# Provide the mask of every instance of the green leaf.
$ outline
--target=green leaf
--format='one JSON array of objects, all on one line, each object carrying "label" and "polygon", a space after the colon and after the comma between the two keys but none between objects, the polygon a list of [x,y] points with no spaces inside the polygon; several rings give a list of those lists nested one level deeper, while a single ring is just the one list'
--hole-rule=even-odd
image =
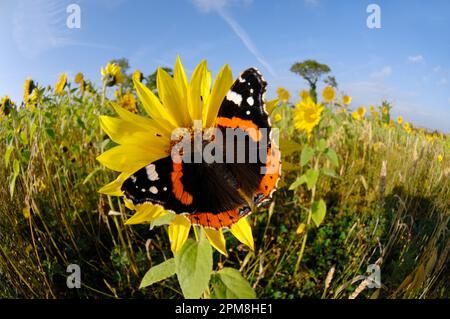
[{"label": "green leaf", "polygon": [[297,178],[297,180],[293,182],[289,188],[289,190],[294,190],[299,186],[305,183],[307,183],[307,177],[304,175],[303,175],[299,178]]},{"label": "green leaf", "polygon": [[300,160],[300,164],[301,166],[305,166],[311,159],[314,155],[314,149],[309,146],[305,146],[302,151]]},{"label": "green leaf", "polygon": [[14,150],[14,146],[13,145],[9,145],[6,150],[5,153],[4,159],[5,161],[5,165],[7,169],[9,165],[9,161],[13,150]]},{"label": "green leaf", "polygon": [[318,148],[320,152],[326,151],[325,150],[327,147],[327,143],[325,139],[320,139],[318,143]]},{"label": "green leaf", "polygon": [[165,214],[151,221],[150,226],[150,230],[156,227],[164,225],[168,225],[171,224],[175,217],[175,214]]},{"label": "green leaf", "polygon": [[203,292],[207,289],[211,275],[213,263],[212,256],[212,250],[211,246],[203,234],[198,242],[191,239],[186,242],[183,247],[175,256],[176,272],[178,280],[185,298],[190,299],[195,299],[200,298]]},{"label": "green leaf", "polygon": [[327,168],[323,168],[321,169],[323,173],[323,174],[331,177],[337,178],[338,176],[335,171],[334,169]]},{"label": "green leaf", "polygon": [[297,143],[292,140],[288,139],[281,139],[280,142],[280,149],[283,156],[289,155],[301,149],[301,145]]},{"label": "green leaf", "polygon": [[323,221],[325,217],[326,213],[326,205],[322,198],[320,200],[313,203],[311,208],[312,210],[312,214],[311,216],[313,221],[316,226],[318,228]]},{"label": "green leaf", "polygon": [[213,297],[219,299],[255,299],[256,297],[255,291],[252,288],[246,279],[242,277],[241,273],[237,270],[229,267],[225,267],[213,275],[212,285],[214,290]]},{"label": "green leaf", "polygon": [[139,287],[140,289],[151,285],[155,283],[170,277],[175,274],[175,259],[171,258],[158,265],[151,267],[144,276]]},{"label": "green leaf", "polygon": [[328,158],[333,165],[338,166],[339,164],[338,158],[336,152],[332,149],[327,149],[325,153]]},{"label": "green leaf", "polygon": [[47,134],[51,139],[55,139],[55,133],[53,129],[51,128],[49,128],[45,130]]},{"label": "green leaf", "polygon": [[13,166],[13,168],[14,176],[18,176],[20,171],[20,164],[18,160],[14,159]]},{"label": "green leaf", "polygon": [[319,176],[319,170],[316,170],[310,169],[306,172],[306,176],[307,182],[306,180],[307,187],[310,191],[316,184]]}]

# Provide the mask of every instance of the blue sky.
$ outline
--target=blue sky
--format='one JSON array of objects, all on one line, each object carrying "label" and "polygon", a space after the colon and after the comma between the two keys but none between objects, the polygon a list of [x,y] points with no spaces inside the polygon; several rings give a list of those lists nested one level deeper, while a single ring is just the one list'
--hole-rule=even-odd
[{"label": "blue sky", "polygon": [[[201,59],[207,59],[214,74],[227,62],[236,75],[245,68],[256,66],[261,70],[269,84],[269,96],[275,96],[276,87],[285,86],[296,99],[298,90],[306,87],[306,83],[288,70],[294,62],[310,58],[329,65],[339,84],[339,91],[353,96],[353,106],[379,104],[384,97],[394,104],[394,116],[401,115],[413,124],[450,132],[450,1],[442,0],[425,1],[417,0],[338,0],[293,0],[289,1],[239,0],[170,0],[166,1],[86,0],[0,0],[0,96],[7,94],[17,101],[21,100],[24,79],[30,75],[41,85],[54,84],[61,72],[68,72],[70,77],[80,71],[96,82],[100,81],[100,68],[113,58],[128,57],[132,68],[138,68],[146,74],[153,72],[157,66],[172,66],[178,53],[189,73]],[[365,23],[369,14],[365,10],[370,3],[377,3],[381,9],[381,29],[369,29]],[[73,2],[81,7],[81,29],[68,29],[66,8]]]}]

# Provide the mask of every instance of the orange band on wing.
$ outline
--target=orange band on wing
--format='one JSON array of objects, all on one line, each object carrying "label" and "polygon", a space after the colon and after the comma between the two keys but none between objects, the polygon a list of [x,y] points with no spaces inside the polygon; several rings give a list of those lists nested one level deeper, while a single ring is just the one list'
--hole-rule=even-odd
[{"label": "orange band on wing", "polygon": [[201,225],[204,227],[216,229],[217,230],[223,228],[229,228],[233,225],[239,221],[239,219],[249,214],[251,210],[241,213],[241,209],[237,208],[237,209],[227,211],[216,214],[204,212],[200,212],[186,215],[190,220],[192,224]]},{"label": "orange band on wing", "polygon": [[276,189],[277,185],[280,175],[280,154],[278,149],[272,146],[268,151],[266,162],[266,173],[263,177],[260,183],[259,190],[259,194],[265,195],[261,198],[261,202],[262,201],[268,198],[271,194],[274,189]]},{"label": "orange band on wing", "polygon": [[257,125],[255,125],[252,121],[248,120],[244,120],[237,117],[228,118],[224,117],[218,117],[217,120],[217,125],[224,127],[234,128],[235,129],[239,128],[243,130],[248,133],[251,138],[256,142],[260,141],[262,137],[262,135]]},{"label": "orange band on wing", "polygon": [[181,177],[183,176],[182,167],[182,163],[175,163],[174,161],[173,166],[173,171],[171,174],[171,178],[173,186],[173,193],[178,200],[184,205],[188,205],[192,204],[193,200],[193,196],[189,193],[185,191],[184,192],[184,187],[181,181]]}]

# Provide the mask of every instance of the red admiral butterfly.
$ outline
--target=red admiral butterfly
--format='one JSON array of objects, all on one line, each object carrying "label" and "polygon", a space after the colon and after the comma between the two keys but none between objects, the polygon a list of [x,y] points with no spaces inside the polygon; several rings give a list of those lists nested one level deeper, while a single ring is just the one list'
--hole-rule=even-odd
[{"label": "red admiral butterfly", "polygon": [[[148,202],[159,205],[165,209],[180,214],[186,214],[192,223],[215,229],[230,227],[240,219],[251,212],[250,203],[258,205],[269,200],[276,189],[281,169],[280,153],[272,138],[272,131],[269,116],[265,108],[264,97],[267,84],[258,70],[251,68],[243,72],[234,83],[222,102],[216,121],[216,130],[220,130],[226,136],[225,130],[241,131],[247,134],[248,140],[242,150],[233,146],[233,150],[227,149],[235,155],[239,155],[241,151],[247,154],[252,147],[257,149],[259,156],[258,161],[250,161],[249,156],[245,156],[245,161],[230,162],[221,160],[210,163],[203,161],[199,163],[186,161],[173,160],[173,156],[169,156],[156,161],[141,169],[128,178],[121,187],[125,196],[136,205]],[[214,144],[214,137],[208,141]]]}]

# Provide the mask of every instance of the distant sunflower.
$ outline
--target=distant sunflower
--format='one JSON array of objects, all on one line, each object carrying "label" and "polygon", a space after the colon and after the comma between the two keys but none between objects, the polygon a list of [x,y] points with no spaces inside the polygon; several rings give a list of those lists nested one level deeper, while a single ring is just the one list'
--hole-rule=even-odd
[{"label": "distant sunflower", "polygon": [[134,94],[129,90],[124,94],[123,95],[121,90],[120,88],[117,92],[116,90],[116,96],[118,103],[119,106],[133,113],[137,113],[138,112],[137,107],[137,100]]},{"label": "distant sunflower", "polygon": [[301,99],[301,100],[305,100],[309,97],[310,97],[309,91],[305,90],[301,90],[299,93],[299,95]]},{"label": "distant sunflower", "polygon": [[[194,120],[202,120],[203,129],[214,127],[219,109],[223,100],[233,83],[233,79],[230,68],[226,65],[220,70],[213,84],[211,73],[207,68],[207,61],[202,61],[195,69],[189,82],[179,58],[177,58],[173,77],[160,67],[157,72],[157,82],[158,96],[140,82],[134,79],[134,86],[144,109],[150,117],[145,117],[134,114],[116,105],[112,105],[120,117],[100,116],[100,123],[103,130],[119,145],[101,154],[97,159],[102,164],[112,170],[121,172],[117,179],[99,190],[100,193],[116,196],[124,196],[121,188],[124,182],[137,171],[147,165],[170,155],[172,145],[171,134],[177,128],[181,127],[194,129]],[[187,239],[193,222],[188,215],[176,214],[166,211],[160,206],[147,203],[136,205],[126,201],[126,205],[137,212],[125,223],[130,224],[148,223],[163,217],[169,219],[168,233],[172,251],[176,253],[183,246]],[[239,241],[253,249],[254,243],[250,225],[246,218],[240,218],[238,222],[231,226],[230,231]],[[203,228],[206,236],[212,245],[223,254],[227,255],[225,240],[222,230]]]},{"label": "distant sunflower", "polygon": [[124,82],[124,77],[122,73],[121,68],[118,64],[114,63],[108,63],[106,67],[101,69],[102,81],[106,86],[111,87]]},{"label": "distant sunflower", "polygon": [[352,99],[351,96],[348,95],[344,95],[342,99],[342,101],[343,105],[347,106],[347,105],[351,104]]},{"label": "distant sunflower", "polygon": [[59,95],[63,95],[64,91],[65,86],[66,88],[67,82],[67,75],[66,73],[62,73],[60,76],[58,81],[55,87],[55,94]]},{"label": "distant sunflower", "polygon": [[407,134],[411,134],[412,130],[412,128],[411,124],[407,122],[407,124],[406,122],[403,126],[403,128]]},{"label": "distant sunflower", "polygon": [[297,130],[305,132],[309,135],[311,135],[312,130],[319,124],[324,107],[322,104],[316,104],[309,96],[307,99],[299,102],[293,112],[294,114],[294,125]]},{"label": "distant sunflower", "polygon": [[31,78],[27,78],[24,84],[24,91],[23,100],[26,105],[29,101],[32,94],[36,87],[33,80]]},{"label": "distant sunflower", "polygon": [[366,110],[364,106],[360,106],[357,111],[360,117],[360,118],[364,118],[366,113]]},{"label": "distant sunflower", "polygon": [[322,94],[323,98],[325,102],[330,103],[334,101],[336,97],[336,93],[333,87],[329,86],[326,86],[323,91]]},{"label": "distant sunflower", "polygon": [[132,77],[133,81],[138,82],[142,82],[143,80],[143,75],[141,71],[139,70],[135,70],[133,73]]},{"label": "distant sunflower", "polygon": [[288,91],[284,88],[283,87],[279,87],[277,90],[277,94],[280,101],[285,103],[289,101],[290,97],[290,95]]},{"label": "distant sunflower", "polygon": [[400,115],[397,119],[397,123],[400,125],[402,125],[403,121],[402,115],[401,117]]}]

